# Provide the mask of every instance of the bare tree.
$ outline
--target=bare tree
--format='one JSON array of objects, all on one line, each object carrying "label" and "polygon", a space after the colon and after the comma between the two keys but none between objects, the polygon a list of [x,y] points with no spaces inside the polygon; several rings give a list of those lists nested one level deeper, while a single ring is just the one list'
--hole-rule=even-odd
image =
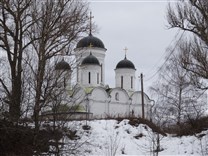
[{"label": "bare tree", "polygon": [[47,94],[44,95],[44,90],[51,89],[55,85],[52,83],[46,88],[44,82],[50,74],[46,75],[47,65],[50,64],[50,59],[60,53],[64,54],[68,54],[73,47],[75,42],[79,35],[87,30],[87,26],[86,22],[88,19],[86,15],[87,13],[87,4],[82,1],[71,0],[59,1],[48,0],[43,2],[37,1],[34,2],[32,17],[34,24],[31,28],[30,35],[30,40],[34,40],[37,38],[39,39],[32,43],[32,47],[34,51],[34,55],[37,61],[36,65],[32,70],[35,77],[35,103],[34,112],[35,126],[38,130],[39,113],[41,109],[40,105],[44,105],[44,104],[50,96]]},{"label": "bare tree", "polygon": [[118,136],[118,131],[116,134],[110,135],[108,139],[107,146],[108,146],[106,150],[107,150],[106,155],[109,156],[115,156],[118,150],[118,149],[120,142],[120,138]]},{"label": "bare tree", "polygon": [[[22,115],[26,116],[33,113],[34,117],[36,133],[33,139],[33,144],[38,153],[40,151],[40,145],[41,140],[38,135],[40,123],[40,115],[42,110],[47,107],[52,108],[56,114],[58,106],[70,104],[71,101],[68,88],[66,88],[65,77],[68,74],[64,70],[57,72],[54,69],[56,65],[53,60],[56,56],[61,54],[71,56],[71,52],[78,38],[89,29],[87,13],[88,11],[88,4],[83,0],[56,0],[58,1],[50,0],[43,1],[35,0],[2,0],[0,3],[0,49],[6,58],[5,63],[1,61],[0,65],[5,64],[7,68],[3,68],[7,71],[0,75],[0,93],[2,93],[0,99],[0,105],[3,106],[7,103],[9,107],[10,119],[14,122],[19,122],[20,116]],[[56,125],[54,123],[54,130]],[[64,136],[64,129],[62,133]]]},{"label": "bare tree", "polygon": [[183,39],[183,41],[181,41],[180,47],[182,67],[188,71],[192,74],[192,80],[193,84],[197,87],[205,90],[208,89],[207,81],[208,77],[208,58],[207,54],[208,54],[207,50],[208,46],[208,1],[204,0],[190,0],[186,1],[180,1],[176,3],[176,6],[172,3],[169,4],[167,11],[167,19],[170,28],[177,28],[182,31],[187,32],[188,37]]},{"label": "bare tree", "polygon": [[[70,55],[72,49],[79,36],[88,29],[87,18],[88,5],[85,1],[67,0],[64,1],[60,0],[56,1],[52,0],[43,1],[31,0],[21,0],[23,1],[15,0],[14,1],[4,0],[0,1],[0,9],[1,13],[0,18],[0,49],[6,54],[10,69],[7,79],[4,79],[1,75],[0,82],[8,99],[5,102],[9,103],[10,120],[17,122],[21,114],[21,109],[23,102],[27,102],[31,103],[34,99],[34,111],[35,127],[38,128],[38,118],[40,110],[40,105],[44,105],[49,94],[44,95],[44,91],[48,93],[46,87],[51,88],[54,84],[50,83],[50,86],[45,86],[46,80],[51,77],[50,75],[45,73],[51,62],[51,58],[61,53]],[[27,95],[27,99],[26,100],[24,96]],[[32,94],[28,95],[28,91]],[[10,82],[7,82],[9,78]]]},{"label": "bare tree", "polygon": [[156,132],[156,131],[152,129],[147,126],[144,126],[146,132],[148,132],[144,135],[143,133],[140,133],[136,136],[138,137],[137,139],[140,137],[146,137],[145,141],[146,142],[142,143],[138,140],[135,143],[141,151],[145,153],[149,153],[149,155],[156,156],[158,156],[160,152],[164,150],[161,145],[161,143],[162,139],[167,135],[164,133],[159,133],[159,131]]},{"label": "bare tree", "polygon": [[159,121],[161,127],[163,123],[164,122],[168,122],[177,123],[179,126],[181,122],[186,120],[188,116],[189,117],[192,118],[196,117],[196,113],[198,114],[197,117],[201,117],[203,110],[201,106],[205,104],[204,103],[200,103],[197,101],[200,96],[203,92],[199,90],[198,90],[190,84],[191,79],[189,73],[181,67],[179,55],[177,54],[172,54],[172,55],[164,66],[160,72],[160,78],[156,86],[151,87],[151,90],[157,95],[158,99],[156,106],[156,112],[152,114],[160,115],[159,116],[155,116],[157,120],[162,120],[164,121]]},{"label": "bare tree", "polygon": [[23,72],[22,66],[23,52],[27,49],[31,42],[27,42],[26,38],[29,28],[33,22],[32,21],[29,15],[30,13],[30,7],[32,3],[32,0],[28,0],[20,1],[16,0],[12,1],[6,0],[1,0],[0,3],[0,47],[2,51],[6,54],[10,69],[8,70],[10,77],[9,76],[10,82],[7,83],[1,76],[0,78],[0,82],[3,87],[5,93],[6,93],[8,101],[4,101],[9,104],[10,119],[15,122],[18,122],[20,115],[20,111],[22,100],[22,91],[23,93],[22,86],[22,70]]}]

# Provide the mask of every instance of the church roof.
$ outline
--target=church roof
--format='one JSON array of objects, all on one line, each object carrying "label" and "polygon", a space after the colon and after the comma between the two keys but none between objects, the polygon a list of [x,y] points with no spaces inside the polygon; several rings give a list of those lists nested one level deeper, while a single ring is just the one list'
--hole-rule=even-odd
[{"label": "church roof", "polygon": [[82,38],[78,43],[76,47],[77,48],[89,47],[92,46],[92,47],[105,48],[104,44],[103,43],[99,38],[95,37],[90,33],[89,36]]},{"label": "church roof", "polygon": [[116,66],[116,69],[121,68],[126,68],[135,69],[135,67],[133,63],[129,60],[126,58],[126,55],[125,58],[119,62]]},{"label": "church roof", "polygon": [[90,55],[89,55],[84,59],[83,60],[81,64],[82,65],[100,65],[100,64],[97,58],[93,55],[92,54],[90,51]]},{"label": "church roof", "polygon": [[55,70],[71,70],[71,68],[69,64],[63,59],[61,60],[63,61],[58,62],[55,67]]}]

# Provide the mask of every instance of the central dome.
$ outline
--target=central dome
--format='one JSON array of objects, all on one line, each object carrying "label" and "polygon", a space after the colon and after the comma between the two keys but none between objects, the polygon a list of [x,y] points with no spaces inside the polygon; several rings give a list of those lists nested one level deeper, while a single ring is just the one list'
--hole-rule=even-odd
[{"label": "central dome", "polygon": [[76,47],[77,48],[91,47],[89,46],[92,45],[92,47],[104,48],[105,50],[105,47],[103,43],[99,38],[95,37],[91,34],[89,34],[89,36],[82,38],[78,43]]},{"label": "central dome", "polygon": [[135,69],[135,67],[133,63],[125,57],[124,60],[122,60],[117,64],[116,69],[121,68],[126,68]]}]

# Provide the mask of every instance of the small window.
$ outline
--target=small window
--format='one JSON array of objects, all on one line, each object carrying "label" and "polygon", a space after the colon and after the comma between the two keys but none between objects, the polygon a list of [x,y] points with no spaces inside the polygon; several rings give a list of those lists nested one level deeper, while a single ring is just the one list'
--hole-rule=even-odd
[{"label": "small window", "polygon": [[91,73],[89,71],[88,75],[89,85],[91,82]]},{"label": "small window", "polygon": [[97,84],[99,84],[99,73],[97,73]]},{"label": "small window", "polygon": [[101,84],[103,81],[103,65],[101,63]]},{"label": "small window", "polygon": [[115,100],[118,101],[119,101],[119,93],[116,93],[115,96]]},{"label": "small window", "polygon": [[121,88],[123,88],[123,76],[121,76]]},{"label": "small window", "polygon": [[66,78],[64,76],[64,88],[66,88]]},{"label": "small window", "polygon": [[131,89],[133,89],[133,76],[131,76]]}]

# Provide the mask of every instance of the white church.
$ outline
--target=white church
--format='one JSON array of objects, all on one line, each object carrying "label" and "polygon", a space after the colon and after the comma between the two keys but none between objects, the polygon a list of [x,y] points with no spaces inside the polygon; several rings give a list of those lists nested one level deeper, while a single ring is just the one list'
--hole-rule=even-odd
[{"label": "white church", "polygon": [[[112,88],[106,84],[105,79],[105,57],[107,53],[107,50],[102,41],[98,38],[92,35],[91,29],[89,35],[83,38],[77,43],[76,47],[73,52],[75,56],[76,60],[76,71],[72,71],[76,73],[76,85],[72,87],[71,82],[72,69],[69,63],[63,59],[56,64],[55,70],[62,70],[68,72],[69,78],[68,76],[67,85],[71,87],[69,96],[70,96],[73,102],[72,104],[77,106],[76,113],[86,113],[90,114],[94,118],[121,117],[142,117],[142,91],[135,91],[135,81],[136,77],[135,75],[136,69],[134,65],[125,55],[124,59],[119,61],[115,67],[111,68],[115,70],[115,88]],[[153,101],[144,93],[143,96],[144,105],[143,109],[145,118],[149,119],[151,116],[151,110]]]}]

